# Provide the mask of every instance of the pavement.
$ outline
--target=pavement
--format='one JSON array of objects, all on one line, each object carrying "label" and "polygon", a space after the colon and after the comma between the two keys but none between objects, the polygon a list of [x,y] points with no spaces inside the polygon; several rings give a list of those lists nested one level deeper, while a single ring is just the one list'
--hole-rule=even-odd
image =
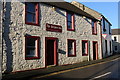
[{"label": "pavement", "polygon": [[35,77],[39,76],[43,76],[48,74],[57,72],[67,70],[76,68],[80,67],[84,67],[85,66],[99,63],[109,61],[117,58],[120,57],[120,54],[115,54],[117,55],[110,56],[106,58],[103,59],[90,61],[82,62],[70,65],[60,66],[55,66],[42,69],[32,70],[21,72],[11,73],[7,74],[3,74],[3,79],[1,80],[20,80],[24,79],[25,80],[29,80]]}]

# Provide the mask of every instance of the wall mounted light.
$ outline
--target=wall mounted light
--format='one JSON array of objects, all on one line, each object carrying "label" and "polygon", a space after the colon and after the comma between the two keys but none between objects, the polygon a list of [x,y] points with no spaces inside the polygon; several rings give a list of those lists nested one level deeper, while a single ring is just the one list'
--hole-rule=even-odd
[{"label": "wall mounted light", "polygon": [[86,19],[86,16],[83,16],[84,19]]},{"label": "wall mounted light", "polygon": [[56,7],[52,7],[52,10],[55,11],[56,11]]}]

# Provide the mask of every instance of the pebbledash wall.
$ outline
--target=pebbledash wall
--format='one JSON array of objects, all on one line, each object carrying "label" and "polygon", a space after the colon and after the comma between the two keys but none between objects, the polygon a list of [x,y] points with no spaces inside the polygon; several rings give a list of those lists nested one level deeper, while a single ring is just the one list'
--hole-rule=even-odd
[{"label": "pebbledash wall", "polygon": [[[55,9],[57,10],[52,10],[53,6],[48,5],[44,3],[39,3],[40,15],[39,21],[40,19],[40,26],[37,26],[25,24],[25,3],[17,2],[6,2],[8,3],[4,3],[4,12],[5,16],[3,33],[4,38],[3,39],[3,54],[2,71],[3,73],[8,72],[12,72],[28,70],[40,68],[44,68],[45,66],[45,38],[48,37],[53,37],[58,38],[58,47],[57,51],[58,57],[58,65],[64,65],[77,63],[85,61],[93,60],[93,41],[97,41],[98,43],[98,59],[102,59],[101,44],[101,37],[100,26],[97,22],[97,35],[93,35],[92,32],[92,20],[88,18],[84,18],[83,16],[77,14],[73,15],[75,16],[75,31],[67,31],[66,16],[66,10],[58,8]],[[25,60],[25,37],[26,33],[28,35],[41,37],[40,38],[40,45],[39,43],[40,49],[40,58],[38,59]],[[67,48],[67,39],[72,39],[76,40],[76,56],[72,57],[68,57]],[[57,25],[61,25],[62,27],[62,33],[58,32],[56,32],[46,31],[46,23]],[[82,56],[82,40],[88,40],[89,43],[88,54],[87,56]]]},{"label": "pebbledash wall", "polygon": [[104,58],[109,56],[113,54],[112,45],[112,40],[111,35],[112,31],[111,28],[112,24],[108,21],[106,17],[100,13],[96,11],[91,9],[80,3],[75,1],[73,1],[70,3],[81,9],[87,13],[91,14],[91,15],[100,20],[101,20],[101,29],[102,37],[101,35],[102,39],[102,42],[101,40],[102,44],[102,57]]}]

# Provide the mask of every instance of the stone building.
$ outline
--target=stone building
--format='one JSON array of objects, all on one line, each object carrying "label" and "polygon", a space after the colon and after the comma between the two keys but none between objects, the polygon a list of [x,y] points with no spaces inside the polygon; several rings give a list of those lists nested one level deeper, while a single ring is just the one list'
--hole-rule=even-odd
[{"label": "stone building", "polygon": [[113,50],[114,54],[119,53],[120,53],[120,29],[112,29],[112,34],[113,46]]},{"label": "stone building", "polygon": [[4,73],[20,71],[36,69],[43,68],[50,66],[64,65],[77,63],[85,61],[93,60],[102,59],[102,53],[101,32],[101,26],[99,20],[93,15],[91,15],[70,3],[65,2],[53,3],[48,2],[46,3],[35,3],[15,2],[6,2],[8,3],[4,3],[4,20],[3,25],[4,23],[3,34],[3,49],[2,72]]},{"label": "stone building", "polygon": [[111,34],[112,36],[111,31],[111,26],[112,24],[106,19],[108,18],[103,17],[105,16],[100,13],[92,9],[91,9],[80,3],[75,1],[72,1],[71,4],[72,4],[80,9],[85,12],[91,15],[92,16],[96,17],[95,18],[99,20],[101,25],[100,24],[101,28],[101,36],[102,50],[102,57],[104,58],[109,56],[113,54],[112,47],[112,41]]}]

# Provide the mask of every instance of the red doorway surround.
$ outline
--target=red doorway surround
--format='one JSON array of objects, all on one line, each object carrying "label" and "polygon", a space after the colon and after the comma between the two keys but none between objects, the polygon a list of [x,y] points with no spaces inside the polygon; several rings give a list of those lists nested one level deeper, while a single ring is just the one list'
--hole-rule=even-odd
[{"label": "red doorway surround", "polygon": [[[50,54],[48,53],[53,52],[52,56],[50,57],[53,57],[53,61],[54,59],[53,64],[54,65],[56,65],[54,66],[58,65],[58,55],[57,51],[58,45],[58,38],[52,37],[45,37],[45,66],[46,68],[49,64],[48,65],[49,61],[48,62],[50,55]],[[51,52],[49,48],[48,50],[48,48],[52,47],[53,46],[53,49],[51,48],[51,50],[54,50],[52,51]],[[50,44],[50,42],[51,42],[51,43]],[[53,44],[53,45],[52,45],[52,44]]]},{"label": "red doorway surround", "polygon": [[97,60],[98,58],[98,42],[97,41],[93,41],[93,60]]}]

